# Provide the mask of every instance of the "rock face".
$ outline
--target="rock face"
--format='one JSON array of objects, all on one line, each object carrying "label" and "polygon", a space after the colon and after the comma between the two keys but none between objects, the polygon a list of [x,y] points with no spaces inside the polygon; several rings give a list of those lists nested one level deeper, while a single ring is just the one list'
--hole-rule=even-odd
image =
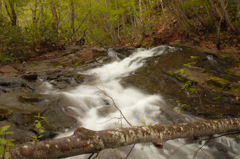
[{"label": "rock face", "polygon": [[123,83],[132,85],[149,93],[159,93],[167,99],[165,104],[170,104],[173,102],[183,109],[192,112],[193,114],[211,118],[220,118],[224,116],[240,116],[240,74],[237,73],[240,69],[238,66],[240,56],[236,55],[214,52],[210,50],[203,49],[190,46],[183,46],[181,52],[180,50],[155,57],[147,59],[145,65],[130,76],[124,79]]}]

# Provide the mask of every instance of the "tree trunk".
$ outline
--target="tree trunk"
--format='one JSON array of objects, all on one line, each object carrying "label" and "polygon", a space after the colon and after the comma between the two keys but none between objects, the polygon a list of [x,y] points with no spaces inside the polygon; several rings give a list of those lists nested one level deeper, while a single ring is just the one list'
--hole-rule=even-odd
[{"label": "tree trunk", "polygon": [[11,12],[9,12],[8,7],[6,2],[5,4],[5,8],[9,17],[11,21],[12,26],[16,26],[17,21],[17,17],[14,7],[15,3],[14,5],[14,1],[10,0],[8,0],[9,6],[11,10]]},{"label": "tree trunk", "polygon": [[229,119],[211,120],[199,122],[184,123],[173,125],[164,125],[142,126],[137,126],[128,128],[116,129],[112,129],[100,131],[94,131],[83,128],[82,127],[77,129],[72,136],[67,137],[58,139],[43,141],[36,143],[30,142],[15,146],[10,149],[10,152],[5,153],[5,158],[20,159],[26,158],[33,159],[39,159],[46,158],[53,159],[63,157],[73,156],[83,154],[94,153],[109,148],[116,148],[133,144],[140,143],[152,142],[156,147],[161,148],[166,141],[176,139],[178,138],[206,136],[216,134],[237,131],[239,131],[240,125],[240,118],[227,118]]},{"label": "tree trunk", "polygon": [[174,16],[176,19],[177,17],[177,19],[179,23],[187,34],[190,36],[192,35],[191,31],[190,30],[187,26],[185,22],[181,20],[181,18],[177,15],[176,10],[175,10],[173,5],[169,2],[167,1],[169,0],[165,0],[163,1],[166,5],[167,7],[169,3],[170,7],[168,7]]},{"label": "tree trunk", "polygon": [[[71,19],[71,34],[73,34],[75,30],[74,27],[74,4],[73,0],[70,0],[70,5]],[[73,37],[72,36],[71,41],[74,41],[74,34]]]},{"label": "tree trunk", "polygon": [[221,24],[224,16],[229,3],[229,0],[227,0],[227,3],[224,9],[223,14],[219,22],[218,30],[217,37],[217,47],[220,51],[221,50],[220,45],[221,43],[220,38]]},{"label": "tree trunk", "polygon": [[33,8],[32,11],[33,24],[36,24],[37,20],[36,16],[37,4],[37,0],[35,0],[34,10]]},{"label": "tree trunk", "polygon": [[168,24],[171,25],[169,21],[168,21],[164,11],[163,4],[162,0],[160,0],[161,4],[161,6],[163,13],[165,19]]},{"label": "tree trunk", "polygon": [[43,29],[45,25],[44,16],[43,6],[42,3],[43,5],[43,0],[39,0],[39,17],[40,21],[39,19],[40,23],[39,21],[40,25],[39,24],[41,30],[42,29]]},{"label": "tree trunk", "polygon": [[225,7],[224,0],[220,0],[221,6],[223,10],[224,12],[223,14],[227,23],[228,27],[229,25],[230,27],[235,33],[239,33],[238,29],[234,27],[230,19],[227,11],[224,11],[225,9]]},{"label": "tree trunk", "polygon": [[0,1],[0,17],[2,14],[2,1]]},{"label": "tree trunk", "polygon": [[142,4],[142,0],[139,0],[139,4],[140,18],[140,29],[142,32],[143,26],[143,17]]},{"label": "tree trunk", "polygon": [[[194,12],[195,15],[199,22],[206,28],[204,22],[203,21],[196,11],[193,5],[191,3],[191,7]],[[190,0],[188,1],[191,2]]]},{"label": "tree trunk", "polygon": [[236,4],[239,11],[240,9],[240,0],[236,0]]},{"label": "tree trunk", "polygon": [[52,21],[53,19],[52,26],[53,28],[57,33],[58,29],[58,20],[57,13],[55,5],[51,0],[50,2],[52,14]]},{"label": "tree trunk", "polygon": [[221,18],[219,14],[217,12],[213,2],[211,1],[213,0],[209,0],[209,2],[211,6],[212,10],[214,14],[218,20]]}]

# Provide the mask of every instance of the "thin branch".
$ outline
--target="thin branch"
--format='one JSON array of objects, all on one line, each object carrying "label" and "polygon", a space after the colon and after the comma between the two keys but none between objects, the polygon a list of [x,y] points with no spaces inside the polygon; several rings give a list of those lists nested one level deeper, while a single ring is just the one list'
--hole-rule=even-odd
[{"label": "thin branch", "polygon": [[117,106],[113,98],[106,93],[105,91],[94,85],[89,81],[85,81],[88,83],[92,86],[96,88],[102,92],[108,97],[111,99],[115,107],[120,113],[127,123],[132,127],[132,125],[130,123],[123,114],[122,112]]},{"label": "thin branch", "polygon": [[[193,159],[195,159],[195,158],[197,155],[198,151],[202,149],[203,145],[204,146],[210,141],[211,137],[211,135],[208,140],[194,153],[194,155]],[[204,152],[203,153],[206,155]]]},{"label": "thin branch", "polygon": [[70,36],[65,42],[60,49],[64,49],[63,48],[66,44],[72,37],[81,27],[84,22],[87,18],[89,14],[90,14],[92,10],[90,10],[86,15],[82,22],[79,26]]}]

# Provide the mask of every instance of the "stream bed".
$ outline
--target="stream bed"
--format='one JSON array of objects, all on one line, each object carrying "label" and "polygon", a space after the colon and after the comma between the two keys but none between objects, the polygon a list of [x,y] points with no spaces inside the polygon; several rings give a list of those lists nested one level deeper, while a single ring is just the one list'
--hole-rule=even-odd
[{"label": "stream bed", "polygon": [[[84,78],[82,83],[66,91],[62,91],[53,86],[54,78],[51,82],[45,81],[42,86],[42,94],[54,96],[59,99],[58,104],[62,111],[72,118],[76,119],[76,122],[62,133],[56,137],[58,138],[72,135],[75,129],[79,127],[83,127],[93,130],[101,130],[124,127],[130,127],[122,117],[117,108],[119,108],[130,123],[135,126],[161,124],[174,124],[186,122],[201,121],[205,119],[200,116],[195,116],[194,111],[200,113],[204,114],[202,109],[189,104],[191,108],[185,107],[182,102],[177,101],[184,98],[190,98],[194,105],[199,105],[200,102],[207,106],[218,101],[203,100],[199,101],[199,98],[202,93],[197,86],[195,89],[200,92],[198,94],[182,88],[174,84],[180,82],[184,83],[189,76],[183,76],[186,77],[184,82],[176,78],[177,72],[172,71],[164,74],[164,77],[155,79],[151,78],[143,83],[138,79],[134,86],[131,82],[131,77],[135,77],[148,72],[144,69],[146,65],[161,65],[161,58],[163,58],[168,54],[182,51],[182,48],[167,46],[160,46],[155,48],[143,49],[137,49],[129,56],[121,59],[116,51],[112,49],[108,49],[108,56],[111,57],[112,62],[89,70],[79,70],[78,74]],[[132,151],[128,158],[135,159],[171,158],[175,159],[179,158],[190,159],[194,158],[199,159],[213,159],[240,158],[238,155],[240,152],[239,135],[211,139],[207,144],[208,137],[191,137],[184,139],[179,139],[167,141],[161,149],[154,147],[152,143],[137,144]],[[97,158],[101,158],[108,159],[126,157],[132,146],[129,146],[120,148],[104,150],[100,152]],[[174,89],[169,86],[176,88],[175,93],[180,93],[181,98],[169,98],[167,89]],[[164,78],[166,78],[173,83],[172,85],[166,84],[166,88],[162,84],[159,92],[157,83]],[[68,157],[76,159],[88,158],[90,154],[72,157]],[[148,84],[153,89],[150,91],[146,91],[144,84]],[[235,92],[229,92],[233,94],[229,98],[236,99],[233,96]],[[218,83],[212,79],[212,85]],[[205,93],[207,97],[212,98],[209,94]],[[183,75],[189,71],[183,70]],[[140,76],[143,80],[146,76]],[[222,102],[218,102],[224,104],[224,97]],[[211,57],[206,60],[213,60]],[[237,101],[233,104],[238,105]],[[216,91],[215,94],[221,94]],[[194,83],[194,76],[192,80]],[[207,55],[201,55],[206,57]]]}]

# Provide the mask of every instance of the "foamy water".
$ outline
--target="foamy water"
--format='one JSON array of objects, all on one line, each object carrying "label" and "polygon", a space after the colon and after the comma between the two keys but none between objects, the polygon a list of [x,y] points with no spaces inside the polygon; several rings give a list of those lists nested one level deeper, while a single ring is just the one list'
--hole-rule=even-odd
[{"label": "foamy water", "polygon": [[[135,126],[140,126],[145,124],[155,124],[159,123],[170,124],[174,124],[178,122],[188,122],[202,120],[183,113],[180,117],[175,111],[170,111],[162,98],[159,94],[153,95],[146,94],[140,90],[129,87],[123,87],[120,83],[122,77],[135,73],[133,72],[145,64],[145,59],[149,57],[156,56],[177,50],[177,48],[165,46],[161,46],[148,50],[140,49],[129,57],[121,61],[118,60],[107,65],[84,72],[78,72],[82,74],[95,76],[94,78],[86,79],[85,83],[68,92],[58,92],[53,90],[49,84],[48,86],[50,88],[47,93],[56,94],[61,100],[61,105],[63,110],[69,115],[77,118],[79,122],[72,128],[58,136],[58,138],[72,135],[75,129],[81,126],[93,130],[103,130],[113,128],[130,127],[124,119],[119,119],[121,116],[118,110],[115,108],[114,103],[119,108],[130,123]],[[217,159],[225,158],[229,156],[233,156],[238,153],[239,145],[231,139],[226,137],[217,139],[218,142],[226,145],[231,150],[225,153],[221,152],[215,147],[203,146],[202,150],[197,150],[205,143],[188,143],[188,141],[184,139],[179,139],[168,141],[164,144],[163,149],[156,149],[151,143],[139,144],[136,145],[128,158],[137,159],[141,159],[170,158],[174,159],[181,158],[194,158],[194,153],[198,151],[196,159],[204,158]],[[104,151],[99,154],[99,157],[104,159],[109,158],[126,157],[132,146],[128,146],[123,148]],[[70,157],[76,159],[88,158],[90,154]],[[108,96],[104,95],[103,91],[111,97],[115,101],[113,102]],[[108,54],[114,55],[111,49]],[[239,158],[238,156],[234,158]]]}]

